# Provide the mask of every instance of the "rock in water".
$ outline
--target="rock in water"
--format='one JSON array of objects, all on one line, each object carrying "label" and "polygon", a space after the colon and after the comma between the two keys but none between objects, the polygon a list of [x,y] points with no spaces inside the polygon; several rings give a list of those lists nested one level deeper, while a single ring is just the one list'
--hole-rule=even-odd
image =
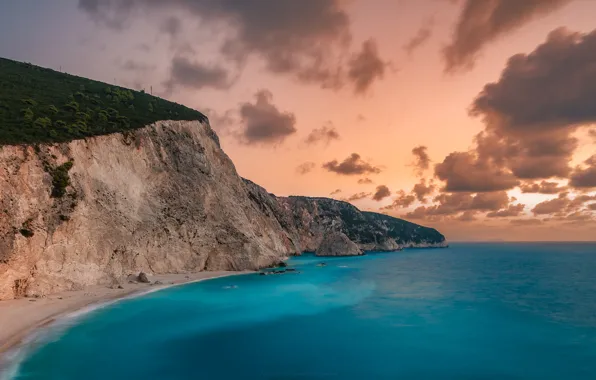
[{"label": "rock in water", "polygon": [[315,253],[318,256],[354,256],[361,255],[362,251],[357,244],[350,240],[347,235],[341,232],[330,232],[324,236],[319,247]]},{"label": "rock in water", "polygon": [[137,278],[138,280],[138,282],[145,283],[150,283],[150,280],[149,280],[147,275],[143,272],[140,272]]}]

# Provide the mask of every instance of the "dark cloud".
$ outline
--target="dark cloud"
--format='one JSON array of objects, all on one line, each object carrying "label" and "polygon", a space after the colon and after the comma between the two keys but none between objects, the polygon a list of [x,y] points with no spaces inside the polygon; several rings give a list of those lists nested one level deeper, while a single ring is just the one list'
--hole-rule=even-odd
[{"label": "dark cloud", "polygon": [[513,205],[510,205],[508,208],[497,211],[489,212],[486,216],[490,218],[509,217],[516,217],[520,215],[523,211],[525,207],[525,205],[521,204],[517,204]]},{"label": "dark cloud", "polygon": [[177,37],[180,33],[182,30],[182,22],[179,18],[174,16],[170,16],[164,20],[160,26],[160,31],[164,33],[168,34],[172,37]]},{"label": "dark cloud", "polygon": [[546,42],[538,46],[530,55],[520,54],[511,57],[498,82],[486,85],[473,104],[471,114],[483,117],[487,126],[484,137],[491,157],[504,162],[518,178],[547,178],[552,176],[565,177],[570,173],[569,162],[578,142],[571,134],[579,127],[596,122],[596,104],[592,101],[596,96],[596,72],[593,68],[596,61],[596,32],[584,35],[561,28],[550,33]]},{"label": "dark cloud", "polygon": [[337,189],[333,191],[329,194],[332,196],[340,193],[343,191],[341,189]]},{"label": "dark cloud", "polygon": [[229,72],[225,69],[219,66],[209,66],[199,63],[191,61],[183,57],[174,57],[170,71],[170,77],[165,84],[167,89],[171,90],[178,85],[194,89],[199,89],[209,87],[217,89],[226,89],[230,87],[231,83],[229,76]]},{"label": "dark cloud", "polygon": [[367,178],[362,178],[357,181],[358,184],[372,184],[374,183],[371,179]]},{"label": "dark cloud", "polygon": [[588,131],[588,135],[592,138],[594,143],[596,143],[596,129],[591,129]]},{"label": "dark cloud", "polygon": [[369,197],[373,194],[369,192],[361,192],[352,195],[346,198],[344,198],[341,200],[348,202],[364,199]]},{"label": "dark cloud", "polygon": [[[384,65],[378,57],[375,44],[372,40],[364,43],[362,52],[356,54],[349,62],[348,74],[341,65],[348,59],[351,42],[350,20],[341,0],[262,0],[256,1],[234,0],[170,0],[166,1],[152,0],[79,0],[79,8],[98,22],[113,28],[121,29],[130,24],[130,17],[142,17],[148,12],[159,17],[167,17],[173,13],[183,13],[186,18],[196,18],[203,26],[223,31],[223,41],[220,47],[220,53],[228,61],[243,65],[249,57],[256,56],[263,61],[268,71],[291,76],[300,82],[317,84],[324,88],[338,89],[343,86],[345,78],[354,83],[357,92],[365,91],[374,80],[383,77]],[[170,22],[162,31],[179,33],[178,24]]]},{"label": "dark cloud", "polygon": [[565,186],[561,186],[556,182],[541,181],[540,183],[525,183],[520,185],[520,190],[521,188],[522,193],[530,193],[551,194],[557,194],[566,190],[568,188]]},{"label": "dark cloud", "polygon": [[241,141],[247,144],[276,144],[281,143],[288,137],[296,132],[295,124],[296,120],[293,113],[286,112],[282,112],[272,103],[273,95],[267,90],[260,90],[255,95],[256,100],[255,103],[243,103],[240,107],[239,111],[243,127],[239,137]]},{"label": "dark cloud", "polygon": [[514,219],[510,220],[510,223],[514,225],[525,226],[537,225],[541,225],[543,224],[543,220],[534,218],[530,218],[528,219]]},{"label": "dark cloud", "polygon": [[416,197],[414,195],[405,193],[402,189],[396,193],[397,197],[393,199],[392,204],[382,207],[381,210],[393,210],[402,208],[406,208],[412,205],[416,201]]},{"label": "dark cloud", "polygon": [[301,164],[296,168],[296,172],[301,175],[304,175],[310,172],[315,168],[316,164],[313,162],[306,162]]},{"label": "dark cloud", "polygon": [[304,142],[308,145],[312,145],[316,144],[320,142],[324,144],[324,145],[328,145],[331,141],[340,139],[340,136],[333,124],[329,122],[325,125],[319,128],[313,129],[306,138]]},{"label": "dark cloud", "polygon": [[568,210],[571,202],[566,193],[561,193],[557,198],[541,202],[536,205],[531,211],[536,215],[544,215],[551,214],[560,215],[564,212]]},{"label": "dark cloud", "polygon": [[476,216],[477,212],[478,211],[464,211],[460,216],[455,219],[462,222],[469,222],[477,220]]},{"label": "dark cloud", "polygon": [[376,201],[380,201],[390,196],[391,192],[389,188],[385,185],[378,185],[372,197],[372,199]]},{"label": "dark cloud", "polygon": [[432,181],[427,185],[426,186],[426,181],[425,179],[421,179],[419,183],[415,184],[412,190],[412,193],[416,196],[417,200],[423,203],[426,203],[427,199],[425,198],[429,195],[433,193],[436,188],[436,187]]},{"label": "dark cloud", "polygon": [[427,152],[427,147],[422,145],[416,147],[412,149],[412,153],[414,156],[415,161],[414,164],[415,167],[419,176],[422,176],[425,171],[429,169],[431,161],[429,156]]},{"label": "dark cloud", "polygon": [[435,175],[440,179],[446,182],[445,191],[450,192],[489,192],[510,189],[518,185],[518,180],[512,175],[489,161],[484,161],[480,160],[470,152],[455,152],[450,154],[440,163],[435,166]]},{"label": "dark cloud", "polygon": [[363,43],[361,52],[354,54],[348,64],[348,78],[353,83],[355,92],[358,93],[362,93],[366,92],[375,80],[379,80],[383,78],[387,64],[380,59],[377,46],[375,40],[369,39]]},{"label": "dark cloud", "polygon": [[586,168],[578,167],[574,169],[570,176],[570,186],[577,188],[592,188],[596,187],[596,156],[595,154],[585,161]]},{"label": "dark cloud", "polygon": [[[499,192],[481,193],[474,195],[467,193],[440,194],[434,198],[435,205],[418,207],[412,212],[406,214],[406,218],[420,219],[439,220],[448,217],[455,217],[462,216],[461,213],[468,212],[467,217],[462,218],[470,220],[469,215],[474,215],[479,212],[485,212],[498,211],[508,207],[510,201],[505,191],[497,191]],[[463,221],[461,218],[457,220]]]},{"label": "dark cloud", "polygon": [[407,54],[411,54],[418,48],[428,41],[432,34],[432,30],[434,22],[431,18],[428,22],[421,26],[421,28],[417,31],[416,35],[405,44],[403,48],[407,53]]},{"label": "dark cloud", "polygon": [[530,21],[545,15],[561,7],[571,0],[523,0],[519,1],[511,0],[466,0],[463,4],[451,43],[444,50],[445,70],[449,72],[470,69],[474,66],[475,61],[482,49],[488,44],[519,28]]},{"label": "dark cloud", "polygon": [[350,156],[340,163],[336,160],[331,161],[323,164],[322,167],[327,170],[341,175],[352,175],[373,174],[377,174],[381,172],[381,169],[370,164],[362,159],[358,153],[352,153]]},{"label": "dark cloud", "polygon": [[593,211],[596,211],[596,203],[591,203],[593,204],[590,204],[586,207],[589,207],[587,208]]},{"label": "dark cloud", "polygon": [[150,65],[146,63],[137,61],[130,59],[129,59],[125,61],[119,64],[119,65],[123,70],[136,72],[141,73],[146,73],[146,72],[155,70],[156,67],[154,65]]},{"label": "dark cloud", "polygon": [[145,43],[140,43],[135,46],[135,50],[136,49],[140,51],[146,52],[150,52],[151,50],[151,46]]},{"label": "dark cloud", "polygon": [[[550,33],[546,41],[529,54],[519,54],[510,58],[498,81],[486,85],[471,105],[471,115],[482,117],[486,129],[475,137],[476,145],[472,152],[451,154],[444,162],[435,168],[435,174],[447,182],[447,189],[453,191],[479,191],[488,180],[492,183],[489,189],[507,189],[513,187],[517,179],[529,179],[566,178],[571,174],[570,162],[579,143],[574,135],[578,128],[587,126],[596,122],[596,105],[593,101],[596,97],[596,72],[593,68],[596,62],[596,31],[588,34],[572,33],[564,29],[558,29]],[[479,178],[487,179],[478,183]],[[574,172],[579,178],[580,172]]]}]

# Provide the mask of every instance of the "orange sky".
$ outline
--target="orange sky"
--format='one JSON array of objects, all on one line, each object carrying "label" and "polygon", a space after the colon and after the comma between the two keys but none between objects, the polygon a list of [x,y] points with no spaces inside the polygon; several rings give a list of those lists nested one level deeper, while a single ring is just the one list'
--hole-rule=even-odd
[{"label": "orange sky", "polygon": [[[387,63],[382,78],[377,78],[364,93],[355,93],[347,85],[338,90],[324,89],[315,84],[300,83],[289,75],[274,73],[267,69],[264,57],[254,53],[239,65],[224,61],[224,66],[232,71],[233,82],[224,88],[178,86],[170,93],[163,93],[173,57],[189,46],[185,53],[190,60],[212,65],[222,62],[220,48],[227,25],[204,24],[199,17],[177,6],[139,10],[127,19],[124,28],[110,28],[76,1],[59,0],[49,10],[35,1],[25,0],[9,7],[0,17],[0,55],[97,79],[133,87],[152,88],[171,99],[207,113],[222,142],[223,148],[233,160],[240,174],[278,195],[329,196],[336,188],[342,191],[333,196],[339,199],[361,192],[374,192],[377,185],[385,185],[394,193],[402,189],[408,193],[419,179],[416,175],[411,150],[418,145],[426,146],[433,164],[439,163],[452,152],[474,148],[474,136],[485,128],[482,118],[471,117],[467,111],[485,85],[498,80],[510,57],[519,53],[529,53],[545,41],[549,32],[563,25],[576,32],[588,33],[595,29],[596,2],[576,0],[535,16],[486,43],[480,51],[472,69],[446,75],[441,50],[452,41],[455,28],[467,2],[433,0],[421,1],[357,0],[341,2],[341,10],[348,14],[351,39],[350,55],[371,37],[376,43],[380,58]],[[577,222],[548,221],[535,225],[516,224],[512,219],[536,219],[531,210],[535,205],[559,195],[524,194],[516,187],[507,191],[526,207],[522,214],[513,218],[488,219],[479,213],[474,221],[460,221],[453,217],[445,219],[418,219],[412,221],[437,227],[451,240],[595,240],[594,215],[587,203],[583,212],[591,212],[592,220]],[[294,114],[296,131],[277,144],[244,144],[237,138],[243,127],[241,117],[230,111],[233,120],[227,125],[217,125],[220,116],[246,102],[253,103],[258,90],[269,90],[271,102],[279,111]],[[341,175],[323,169],[321,165],[332,160],[342,161],[357,152],[363,160],[381,169],[379,174]],[[580,164],[596,152],[594,142],[585,127],[576,131],[580,144],[573,154],[573,166]],[[327,143],[309,144],[303,142],[311,131],[325,125],[334,127],[340,137]],[[378,202],[369,197],[353,202],[358,208],[377,211],[393,202],[393,195]],[[183,21],[184,29],[168,36],[162,31],[163,19],[172,15]],[[409,54],[403,47],[425,26],[430,36]],[[415,202],[407,207],[384,211],[401,217],[422,204]],[[304,176],[297,173],[296,166],[313,161],[315,168]],[[589,188],[570,192],[571,199],[577,194],[596,194]],[[25,25],[16,23],[25,13],[33,21]],[[137,70],[125,69],[126,61],[139,63]],[[356,182],[365,176],[375,183],[364,185]],[[429,181],[433,176],[432,166],[423,176]]]}]

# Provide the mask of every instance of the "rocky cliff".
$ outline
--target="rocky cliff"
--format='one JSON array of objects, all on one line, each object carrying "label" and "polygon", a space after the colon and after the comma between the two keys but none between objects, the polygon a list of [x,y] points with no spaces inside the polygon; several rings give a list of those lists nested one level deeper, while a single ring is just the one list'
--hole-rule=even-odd
[{"label": "rocky cliff", "polygon": [[163,121],[137,130],[57,144],[0,147],[0,299],[39,295],[116,281],[134,272],[163,273],[181,273],[208,270],[231,270],[256,269],[274,264],[287,256],[317,249],[326,233],[333,230],[343,233],[362,250],[393,250],[403,246],[444,246],[446,239],[437,231],[383,215],[361,212],[350,204],[323,198],[290,197],[277,198],[259,186],[238,176],[233,164],[220,147],[218,138],[206,122]]}]

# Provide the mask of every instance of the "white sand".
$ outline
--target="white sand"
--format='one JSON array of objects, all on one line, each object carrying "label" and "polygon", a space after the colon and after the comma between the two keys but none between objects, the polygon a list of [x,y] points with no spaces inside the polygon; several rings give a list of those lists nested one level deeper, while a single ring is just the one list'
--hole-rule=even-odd
[{"label": "white sand", "polygon": [[213,271],[215,272],[201,272],[193,274],[178,274],[156,275],[149,278],[152,282],[161,281],[164,285],[155,285],[136,283],[132,284],[125,282],[122,289],[111,289],[106,286],[94,286],[78,291],[68,291],[37,299],[28,298],[4,301],[0,301],[0,355],[17,345],[29,334],[39,328],[49,325],[59,317],[91,305],[119,299],[125,297],[165,288],[175,285],[199,281],[212,278],[241,274],[250,272]]}]

